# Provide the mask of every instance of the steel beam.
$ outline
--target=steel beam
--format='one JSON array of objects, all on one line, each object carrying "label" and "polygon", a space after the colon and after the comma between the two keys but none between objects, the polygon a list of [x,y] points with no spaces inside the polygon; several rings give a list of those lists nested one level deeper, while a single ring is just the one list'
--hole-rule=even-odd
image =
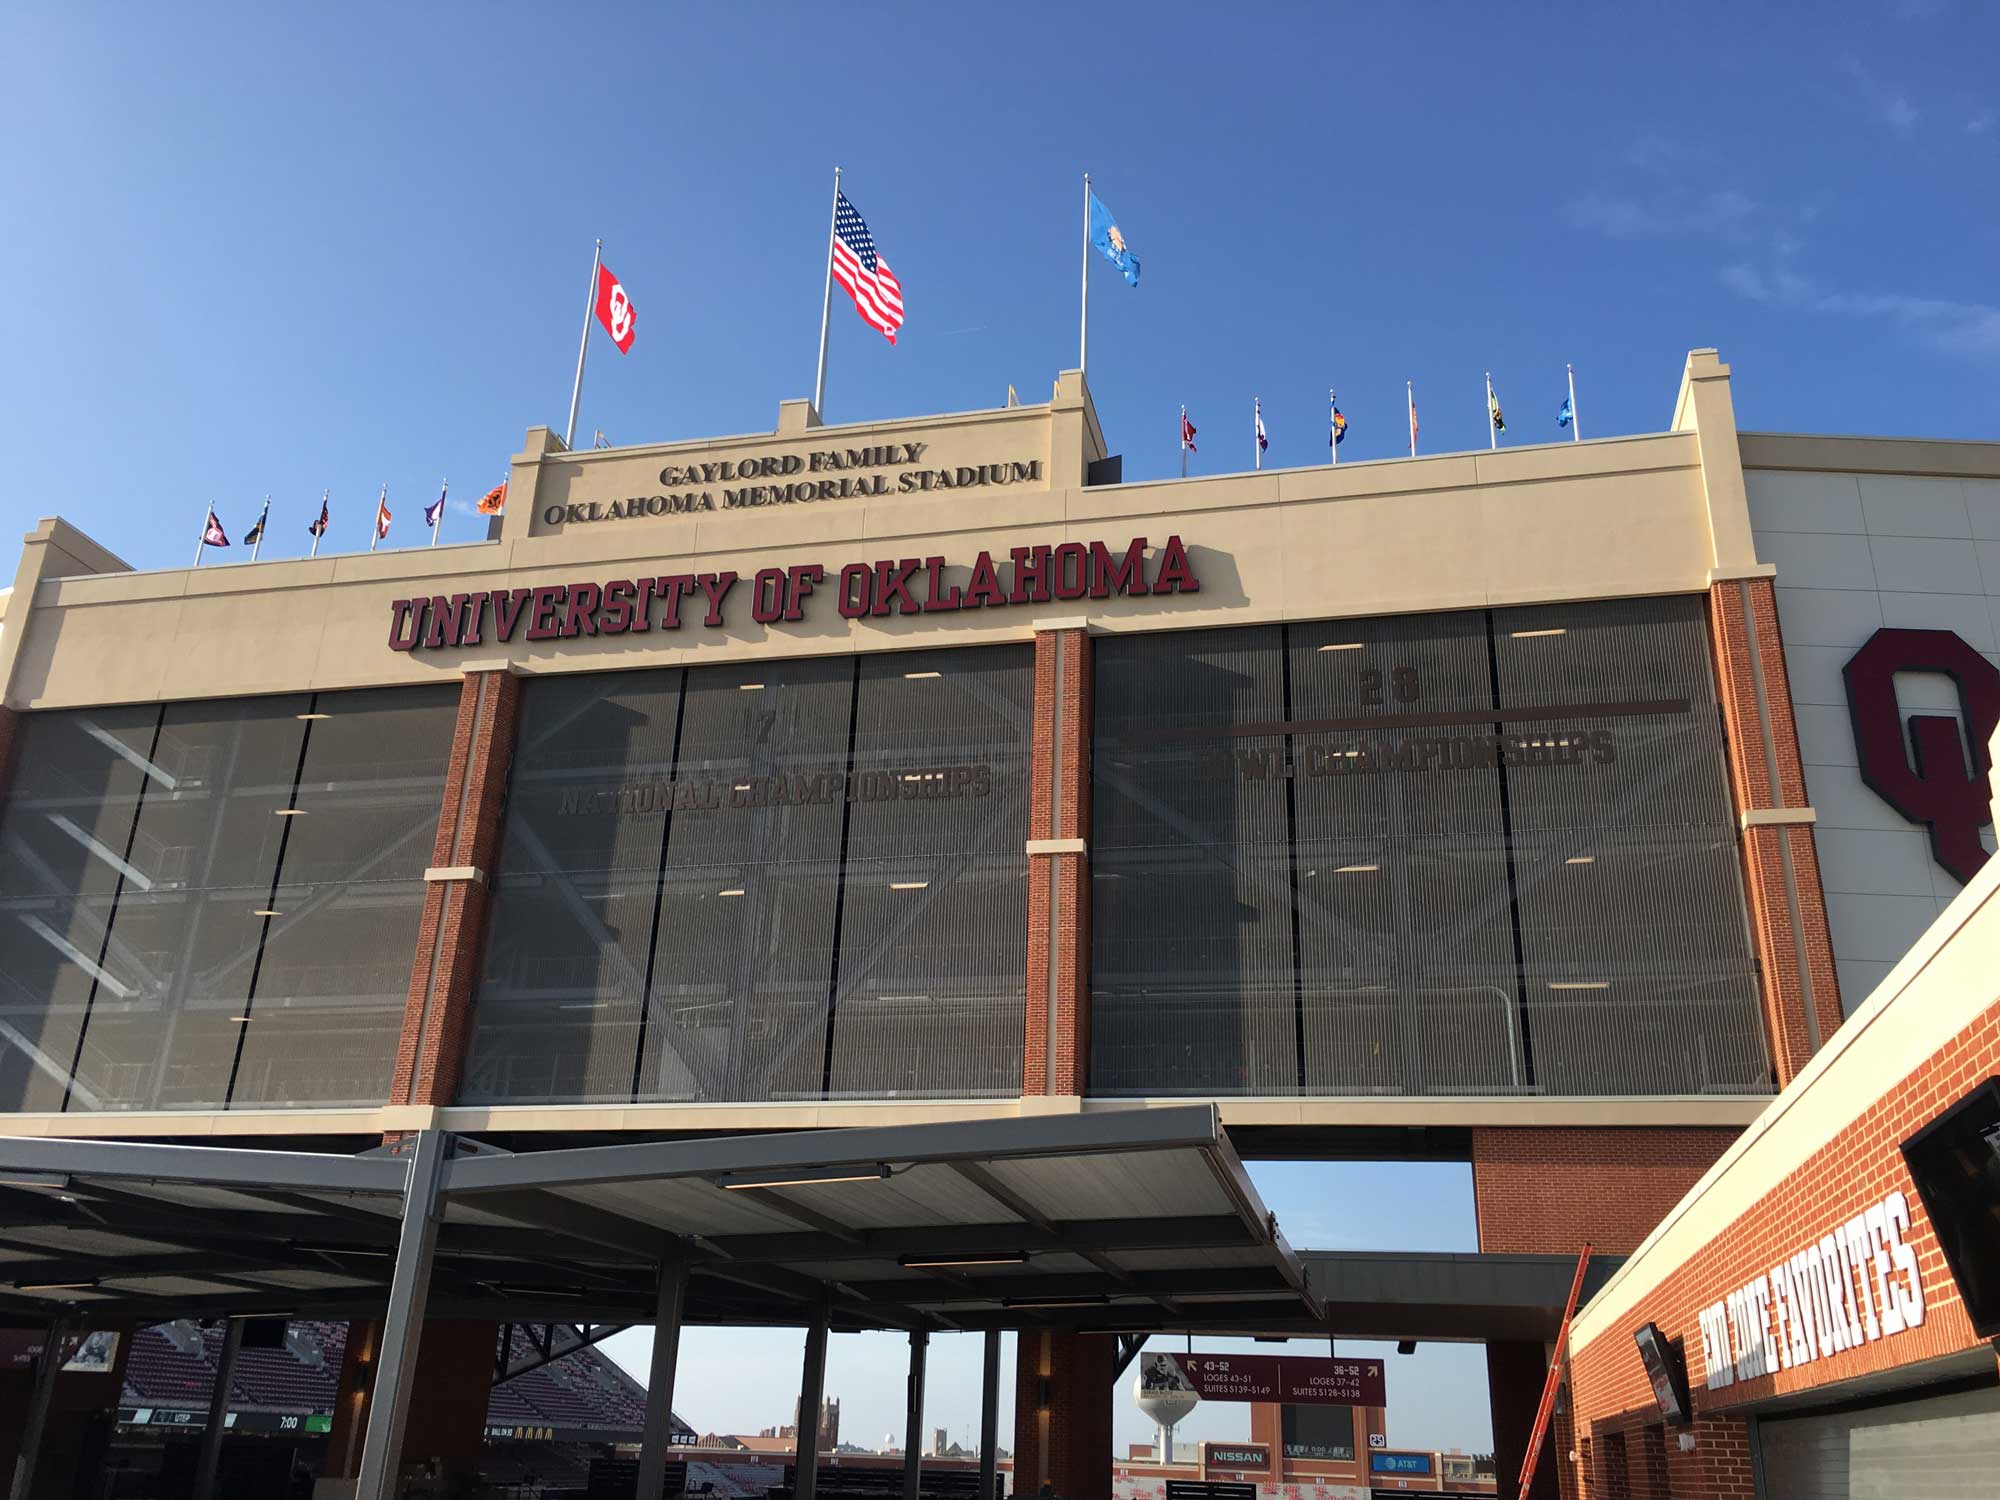
[{"label": "steel beam", "polygon": [[919,1500],[921,1482],[922,1430],[924,1415],[927,1353],[929,1334],[924,1329],[910,1332],[910,1358],[906,1392],[906,1431],[903,1476],[903,1500]]},{"label": "steel beam", "polygon": [[636,1492],[637,1500],[661,1500],[667,1459],[672,1437],[672,1407],[688,1273],[684,1260],[670,1260],[660,1267],[654,1322],[654,1338],[649,1370]]},{"label": "steel beam", "polygon": [[823,1300],[815,1310],[806,1335],[796,1423],[797,1430],[794,1500],[814,1500],[819,1456],[819,1418],[823,1395],[825,1362],[829,1329],[827,1305]]},{"label": "steel beam", "polygon": [[979,1462],[980,1500],[997,1500],[998,1394],[1001,1331],[990,1328],[984,1335]]},{"label": "steel beam", "polygon": [[356,1491],[357,1500],[396,1500],[398,1476],[416,1360],[428,1298],[439,1211],[439,1191],[452,1137],[437,1130],[419,1132],[414,1150],[407,1159],[402,1223]]},{"label": "steel beam", "polygon": [[221,1448],[225,1434],[228,1401],[244,1330],[244,1319],[227,1317],[224,1321],[224,1338],[218,1358],[205,1426],[200,1445],[192,1494],[193,1500],[214,1500]]},{"label": "steel beam", "polygon": [[446,1187],[454,1197],[509,1188],[577,1186],[879,1162],[920,1164],[994,1160],[1070,1154],[1183,1149],[1211,1150],[1225,1139],[1213,1104],[1110,1111],[1075,1117],[1033,1116],[616,1145],[462,1159],[452,1163]]},{"label": "steel beam", "polygon": [[0,1136],[0,1168],[66,1173],[78,1177],[146,1180],[249,1189],[294,1189],[310,1195],[329,1193],[377,1194],[393,1198],[402,1186],[403,1163],[397,1158],[41,1137]]}]

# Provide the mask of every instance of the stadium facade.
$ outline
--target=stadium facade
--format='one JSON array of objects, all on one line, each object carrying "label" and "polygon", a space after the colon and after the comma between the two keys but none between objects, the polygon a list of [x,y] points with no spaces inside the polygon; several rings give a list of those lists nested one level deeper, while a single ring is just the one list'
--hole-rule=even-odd
[{"label": "stadium facade", "polygon": [[[44,1143],[146,1142],[351,1153],[436,1132],[526,1156],[565,1146],[711,1141],[840,1127],[1069,1151],[1179,1104],[1211,1104],[1231,1147],[1197,1142],[1236,1209],[1230,1152],[1469,1159],[1483,1253],[1630,1253],[1796,1078],[1988,856],[1987,739],[2000,712],[2000,445],[1738,433],[1725,364],[1690,353],[1667,430],[1634,437],[1124,485],[1079,372],[1061,375],[1048,404],[826,428],[807,402],[784,402],[772,433],[574,454],[539,427],[511,463],[508,508],[483,543],[140,574],[60,519],[29,536],[0,624],[0,1131]],[[1016,1476],[1080,1500],[1105,1493],[1118,1315],[1048,1316],[1018,1326]],[[1518,1463],[1545,1359],[1541,1337],[1487,1338],[1500,1473]],[[86,1288],[5,1291],[5,1316],[26,1322],[133,1293],[111,1257]],[[1154,1263],[1129,1246],[1091,1261],[1112,1310]],[[985,1175],[987,1197],[1053,1239],[1084,1211],[1040,1214]],[[858,1245],[873,1229],[832,1198],[801,1217]],[[1270,1272],[1318,1310],[1322,1299],[1272,1231]],[[495,1192],[513,1168],[475,1161],[438,1169]],[[240,1289],[193,1280],[180,1294],[211,1309]]]}]

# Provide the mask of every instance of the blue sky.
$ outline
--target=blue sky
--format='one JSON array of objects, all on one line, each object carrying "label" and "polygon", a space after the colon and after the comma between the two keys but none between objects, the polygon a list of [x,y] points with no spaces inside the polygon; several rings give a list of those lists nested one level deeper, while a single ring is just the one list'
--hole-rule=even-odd
[{"label": "blue sky", "polygon": [[[0,400],[12,437],[0,529],[60,512],[139,567],[185,566],[207,505],[238,535],[272,494],[270,557],[303,554],[322,488],[334,495],[329,551],[362,550],[376,487],[388,482],[398,518],[388,546],[422,544],[419,508],[447,475],[462,506],[496,480],[530,424],[562,425],[594,237],[637,305],[638,343],[627,357],[596,336],[579,430],[631,443],[770,429],[780,400],[810,393],[833,165],[904,284],[910,319],[895,349],[836,303],[826,417],[850,422],[1035,399],[1076,356],[1081,174],[1087,167],[1146,269],[1136,292],[1094,265],[1091,381],[1106,432],[1132,479],[1174,473],[1178,406],[1200,426],[1198,473],[1248,468],[1252,397],[1262,395],[1275,466],[1325,461],[1324,393],[1336,386],[1352,425],[1343,459],[1392,457],[1404,449],[1404,381],[1415,381],[1426,452],[1484,444],[1483,374],[1491,369],[1514,442],[1549,441],[1571,361],[1587,437],[1662,428],[1687,348],[1722,348],[1744,427],[2000,439],[2000,197],[2000,11],[1967,0],[1888,0],[1864,6],[926,6],[33,6],[0,10]],[[1299,1244],[1470,1245],[1465,1173],[1270,1166],[1258,1174]],[[685,1415],[705,1427],[759,1426],[785,1417],[792,1334],[692,1349]],[[1396,1441],[1485,1443],[1477,1356],[1445,1350],[1391,1364]],[[899,1409],[900,1353],[878,1341],[838,1340],[829,1388],[849,1400],[849,1431],[877,1441]],[[976,1419],[975,1354],[938,1352],[935,1420],[957,1429]],[[479,534],[458,510],[446,540]]]},{"label": "blue sky", "polygon": [[1745,426],[1993,438],[2000,348],[1997,13],[1981,5],[1885,0],[1868,6],[1596,7],[1119,7],[876,5],[864,30],[836,6],[10,6],[0,18],[0,208],[0,401],[16,438],[0,521],[17,532],[58,510],[140,566],[182,566],[211,498],[235,535],[273,493],[272,556],[301,550],[322,488],[334,490],[333,550],[361,547],[378,485],[400,503],[389,545],[421,543],[419,508],[446,475],[466,502],[497,479],[528,425],[563,421],[593,237],[636,301],[639,340],[629,357],[596,340],[580,428],[626,442],[770,429],[780,400],[810,392],[832,169],[836,163],[905,287],[910,320],[897,349],[836,306],[827,417],[851,421],[1000,403],[1010,382],[1031,398],[1076,357],[1080,173],[1088,167],[1146,268],[1138,291],[1095,267],[1091,377],[1107,433],[1134,477],[1174,472],[1179,403],[1201,427],[1198,471],[1248,467],[1251,397],[1262,395],[1278,465],[1324,460],[1324,392],[1335,385],[1353,425],[1343,458],[1394,456],[1404,444],[1404,380],[1415,380],[1427,450],[1483,444],[1483,372],[1491,369],[1516,442],[1553,440],[1565,362],[1576,363],[1585,435],[1659,429],[1689,346],[1722,347]]}]

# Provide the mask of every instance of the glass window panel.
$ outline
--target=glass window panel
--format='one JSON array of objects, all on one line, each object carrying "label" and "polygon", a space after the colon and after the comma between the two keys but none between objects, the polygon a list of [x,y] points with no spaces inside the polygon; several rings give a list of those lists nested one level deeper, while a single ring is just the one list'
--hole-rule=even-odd
[{"label": "glass window panel", "polygon": [[463,1095],[472,1100],[622,1100],[631,1098],[681,705],[681,670],[542,677],[525,684],[474,1032]]},{"label": "glass window panel", "polygon": [[[0,823],[0,1112],[62,1110],[92,1000],[137,993],[140,976],[122,954],[115,958],[105,951],[117,894],[138,874],[132,863],[135,813],[143,790],[167,785],[148,761],[160,718],[157,705],[27,715]],[[94,1107],[95,1095],[87,1091],[76,1099],[78,1107]]]},{"label": "glass window panel", "polygon": [[828,1059],[832,1096],[1016,1096],[1022,1087],[1029,767],[1033,649],[1004,647],[875,656],[860,661],[837,991]]},{"label": "glass window panel", "polygon": [[[627,674],[528,685],[489,948],[464,1096],[468,1101],[609,1099],[728,1100],[815,1098],[835,1094],[1018,1092],[1021,1049],[1029,650],[991,648],[872,659],[822,659],[697,668],[681,673]],[[903,1029],[892,1057],[884,1018],[931,1018]],[[836,946],[843,972],[833,1008]]]},{"label": "glass window panel", "polygon": [[[1097,1092],[1763,1092],[1770,1088],[1701,599],[1660,598],[1101,639],[1096,644],[1092,1091]],[[1276,1062],[1288,1035],[1297,1055],[1291,1076]]]},{"label": "glass window panel", "polygon": [[823,1088],[828,985],[836,909],[854,671],[852,659],[778,662],[689,670],[680,767],[689,806],[677,806],[667,833],[665,890],[653,952],[653,979],[639,1097],[732,1100],[819,1098]]},{"label": "glass window panel", "polygon": [[431,858],[460,695],[454,686],[316,694],[307,730],[296,805],[305,815],[291,820],[275,899],[257,906],[280,913],[265,922],[262,956],[230,1101],[232,1107],[377,1103],[388,1098],[425,896],[423,873]]},{"label": "glass window panel", "polygon": [[264,923],[254,913],[267,904],[288,819],[275,814],[289,806],[305,731],[306,695],[166,705],[152,761],[177,783],[172,791],[149,792],[138,809],[134,860],[153,887],[122,899],[113,926],[113,951],[127,956],[140,974],[138,994],[94,1007],[77,1078],[109,1108],[216,1107],[227,1100]]}]

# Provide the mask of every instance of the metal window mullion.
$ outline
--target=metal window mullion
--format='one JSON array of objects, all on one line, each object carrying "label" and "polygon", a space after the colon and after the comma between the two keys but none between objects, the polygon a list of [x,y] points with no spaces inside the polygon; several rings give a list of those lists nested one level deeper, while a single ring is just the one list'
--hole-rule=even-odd
[{"label": "metal window mullion", "polygon": [[[639,998],[638,1030],[634,1050],[630,1096],[635,1103],[639,1099],[644,1065],[646,1037],[651,1006],[661,920],[665,897],[671,831],[674,819],[673,799],[669,798],[664,812],[656,874],[656,885],[646,958]],[[682,667],[678,686],[676,721],[668,775],[670,786],[677,779],[679,754],[683,732],[688,694],[688,668]]]},{"label": "metal window mullion", "polygon": [[[839,861],[832,929],[821,1091],[822,1100],[830,1096],[834,1054],[834,1034],[840,976],[840,962],[849,840],[854,802],[843,800]],[[845,766],[846,785],[850,785],[854,774],[861,658],[857,655],[854,659],[849,711],[848,738]],[[799,1500],[811,1500],[802,1493]]]}]

